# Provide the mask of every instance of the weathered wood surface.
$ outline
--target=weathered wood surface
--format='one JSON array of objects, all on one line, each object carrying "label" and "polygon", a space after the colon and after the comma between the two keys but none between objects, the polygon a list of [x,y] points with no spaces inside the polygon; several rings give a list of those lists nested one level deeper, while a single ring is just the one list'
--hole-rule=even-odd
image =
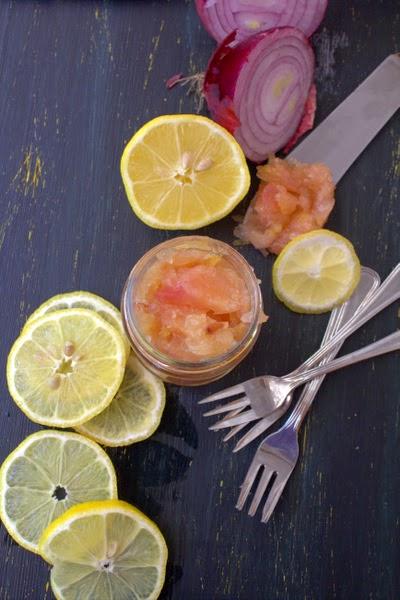
[{"label": "weathered wood surface", "polygon": [[[271,260],[246,247],[243,251],[261,278],[266,307],[271,317],[254,352],[229,378],[204,390],[171,388],[161,428],[151,440],[126,449],[109,452],[118,471],[120,495],[154,518],[166,536],[170,550],[168,577],[162,598],[177,600],[394,600],[400,597],[400,547],[399,356],[390,355],[331,376],[325,383],[316,404],[303,429],[301,447],[302,459],[268,527],[234,509],[239,487],[255,449],[253,445],[234,456],[218,435],[209,432],[196,402],[204,393],[266,371],[280,373],[290,370],[318,346],[327,317],[301,317],[281,308],[270,289]],[[88,289],[118,304],[122,285],[133,263],[150,247],[174,234],[149,229],[134,217],[123,194],[118,165],[124,144],[139,125],[160,113],[193,112],[193,101],[181,88],[166,92],[165,80],[176,72],[191,73],[203,70],[214,44],[198,22],[192,2],[180,0],[50,2],[4,1],[0,5],[0,196],[1,350],[0,461],[36,426],[28,421],[10,399],[5,382],[5,360],[11,344],[29,313],[48,296],[67,290]],[[375,268],[385,277],[400,257],[399,226],[400,120],[398,115],[386,126],[338,186],[336,207],[328,225],[353,240],[363,263]],[[400,6],[396,0],[331,0],[323,26],[314,37],[319,63],[317,78],[319,97],[318,121],[326,115],[389,53],[400,50]],[[47,565],[15,545],[2,527],[0,543],[0,600],[42,600],[50,597]],[[398,328],[398,306],[390,307],[345,345],[348,350],[373,340]],[[232,241],[232,220],[228,218],[200,232]]]}]

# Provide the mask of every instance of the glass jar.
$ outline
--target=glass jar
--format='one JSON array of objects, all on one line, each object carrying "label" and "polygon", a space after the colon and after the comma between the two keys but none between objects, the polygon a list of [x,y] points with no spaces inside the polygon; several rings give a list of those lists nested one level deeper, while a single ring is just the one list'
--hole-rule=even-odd
[{"label": "glass jar", "polygon": [[[223,377],[241,362],[253,347],[259,335],[261,324],[265,320],[261,293],[259,283],[251,266],[235,249],[223,242],[204,236],[182,236],[167,241],[156,246],[146,253],[134,266],[127,280],[122,294],[121,309],[125,330],[133,350],[144,366],[167,382],[187,386],[194,386],[206,384]],[[193,361],[181,360],[160,352],[140,328],[135,299],[144,276],[155,263],[168,252],[189,251],[205,252],[217,258],[222,258],[242,281],[246,287],[251,308],[246,315],[247,328],[242,338],[238,341],[225,353]]]}]

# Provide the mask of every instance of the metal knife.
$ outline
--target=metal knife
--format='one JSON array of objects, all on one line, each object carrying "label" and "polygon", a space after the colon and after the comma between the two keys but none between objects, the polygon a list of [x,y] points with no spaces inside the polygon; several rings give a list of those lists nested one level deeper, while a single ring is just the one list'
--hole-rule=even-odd
[{"label": "metal knife", "polygon": [[386,123],[400,107],[400,54],[392,54],[385,59],[343,102],[290,153],[288,157],[305,163],[322,162],[330,167],[334,182],[337,183],[357,158]]}]

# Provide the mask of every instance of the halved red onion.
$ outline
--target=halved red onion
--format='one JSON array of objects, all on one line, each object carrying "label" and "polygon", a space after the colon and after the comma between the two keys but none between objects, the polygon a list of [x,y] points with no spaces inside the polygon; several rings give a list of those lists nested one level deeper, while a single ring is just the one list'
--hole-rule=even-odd
[{"label": "halved red onion", "polygon": [[312,85],[314,69],[314,53],[305,35],[300,31],[294,28],[285,27],[261,32],[239,43],[235,39],[235,32],[231,33],[217,49],[210,61],[205,77],[203,90],[211,116],[234,135],[248,158],[256,162],[264,161],[268,155],[275,153],[298,138],[299,132],[303,133],[312,127],[316,103],[315,96],[315,89]]},{"label": "halved red onion", "polygon": [[197,11],[205,27],[212,37],[221,42],[232,30],[237,30],[238,39],[241,40],[260,31],[273,28],[290,26],[298,28],[308,37],[315,31],[321,22],[326,10],[328,0],[196,0]]}]

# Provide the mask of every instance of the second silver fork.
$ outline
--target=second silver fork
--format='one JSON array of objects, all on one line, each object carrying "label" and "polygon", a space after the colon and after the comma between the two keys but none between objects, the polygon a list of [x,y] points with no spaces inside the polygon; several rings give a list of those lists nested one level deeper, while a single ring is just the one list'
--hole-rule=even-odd
[{"label": "second silver fork", "polygon": [[[309,410],[323,380],[324,375],[309,382],[305,387],[293,412],[282,428],[266,437],[261,443],[256,452],[243,483],[236,507],[241,510],[244,506],[258,473],[262,469],[261,477],[249,509],[249,515],[254,516],[265,492],[272,479],[272,484],[267,496],[262,513],[261,521],[266,523],[269,519],[296,464],[299,456],[298,433],[305,416]],[[332,314],[322,344],[335,335],[336,331],[366,304],[374,290],[379,286],[380,280],[378,274],[370,269],[364,268],[359,286],[351,298]],[[268,418],[262,420],[253,427],[252,440],[269,426]],[[338,352],[342,344],[338,344],[321,362],[322,365],[332,359]]]}]

